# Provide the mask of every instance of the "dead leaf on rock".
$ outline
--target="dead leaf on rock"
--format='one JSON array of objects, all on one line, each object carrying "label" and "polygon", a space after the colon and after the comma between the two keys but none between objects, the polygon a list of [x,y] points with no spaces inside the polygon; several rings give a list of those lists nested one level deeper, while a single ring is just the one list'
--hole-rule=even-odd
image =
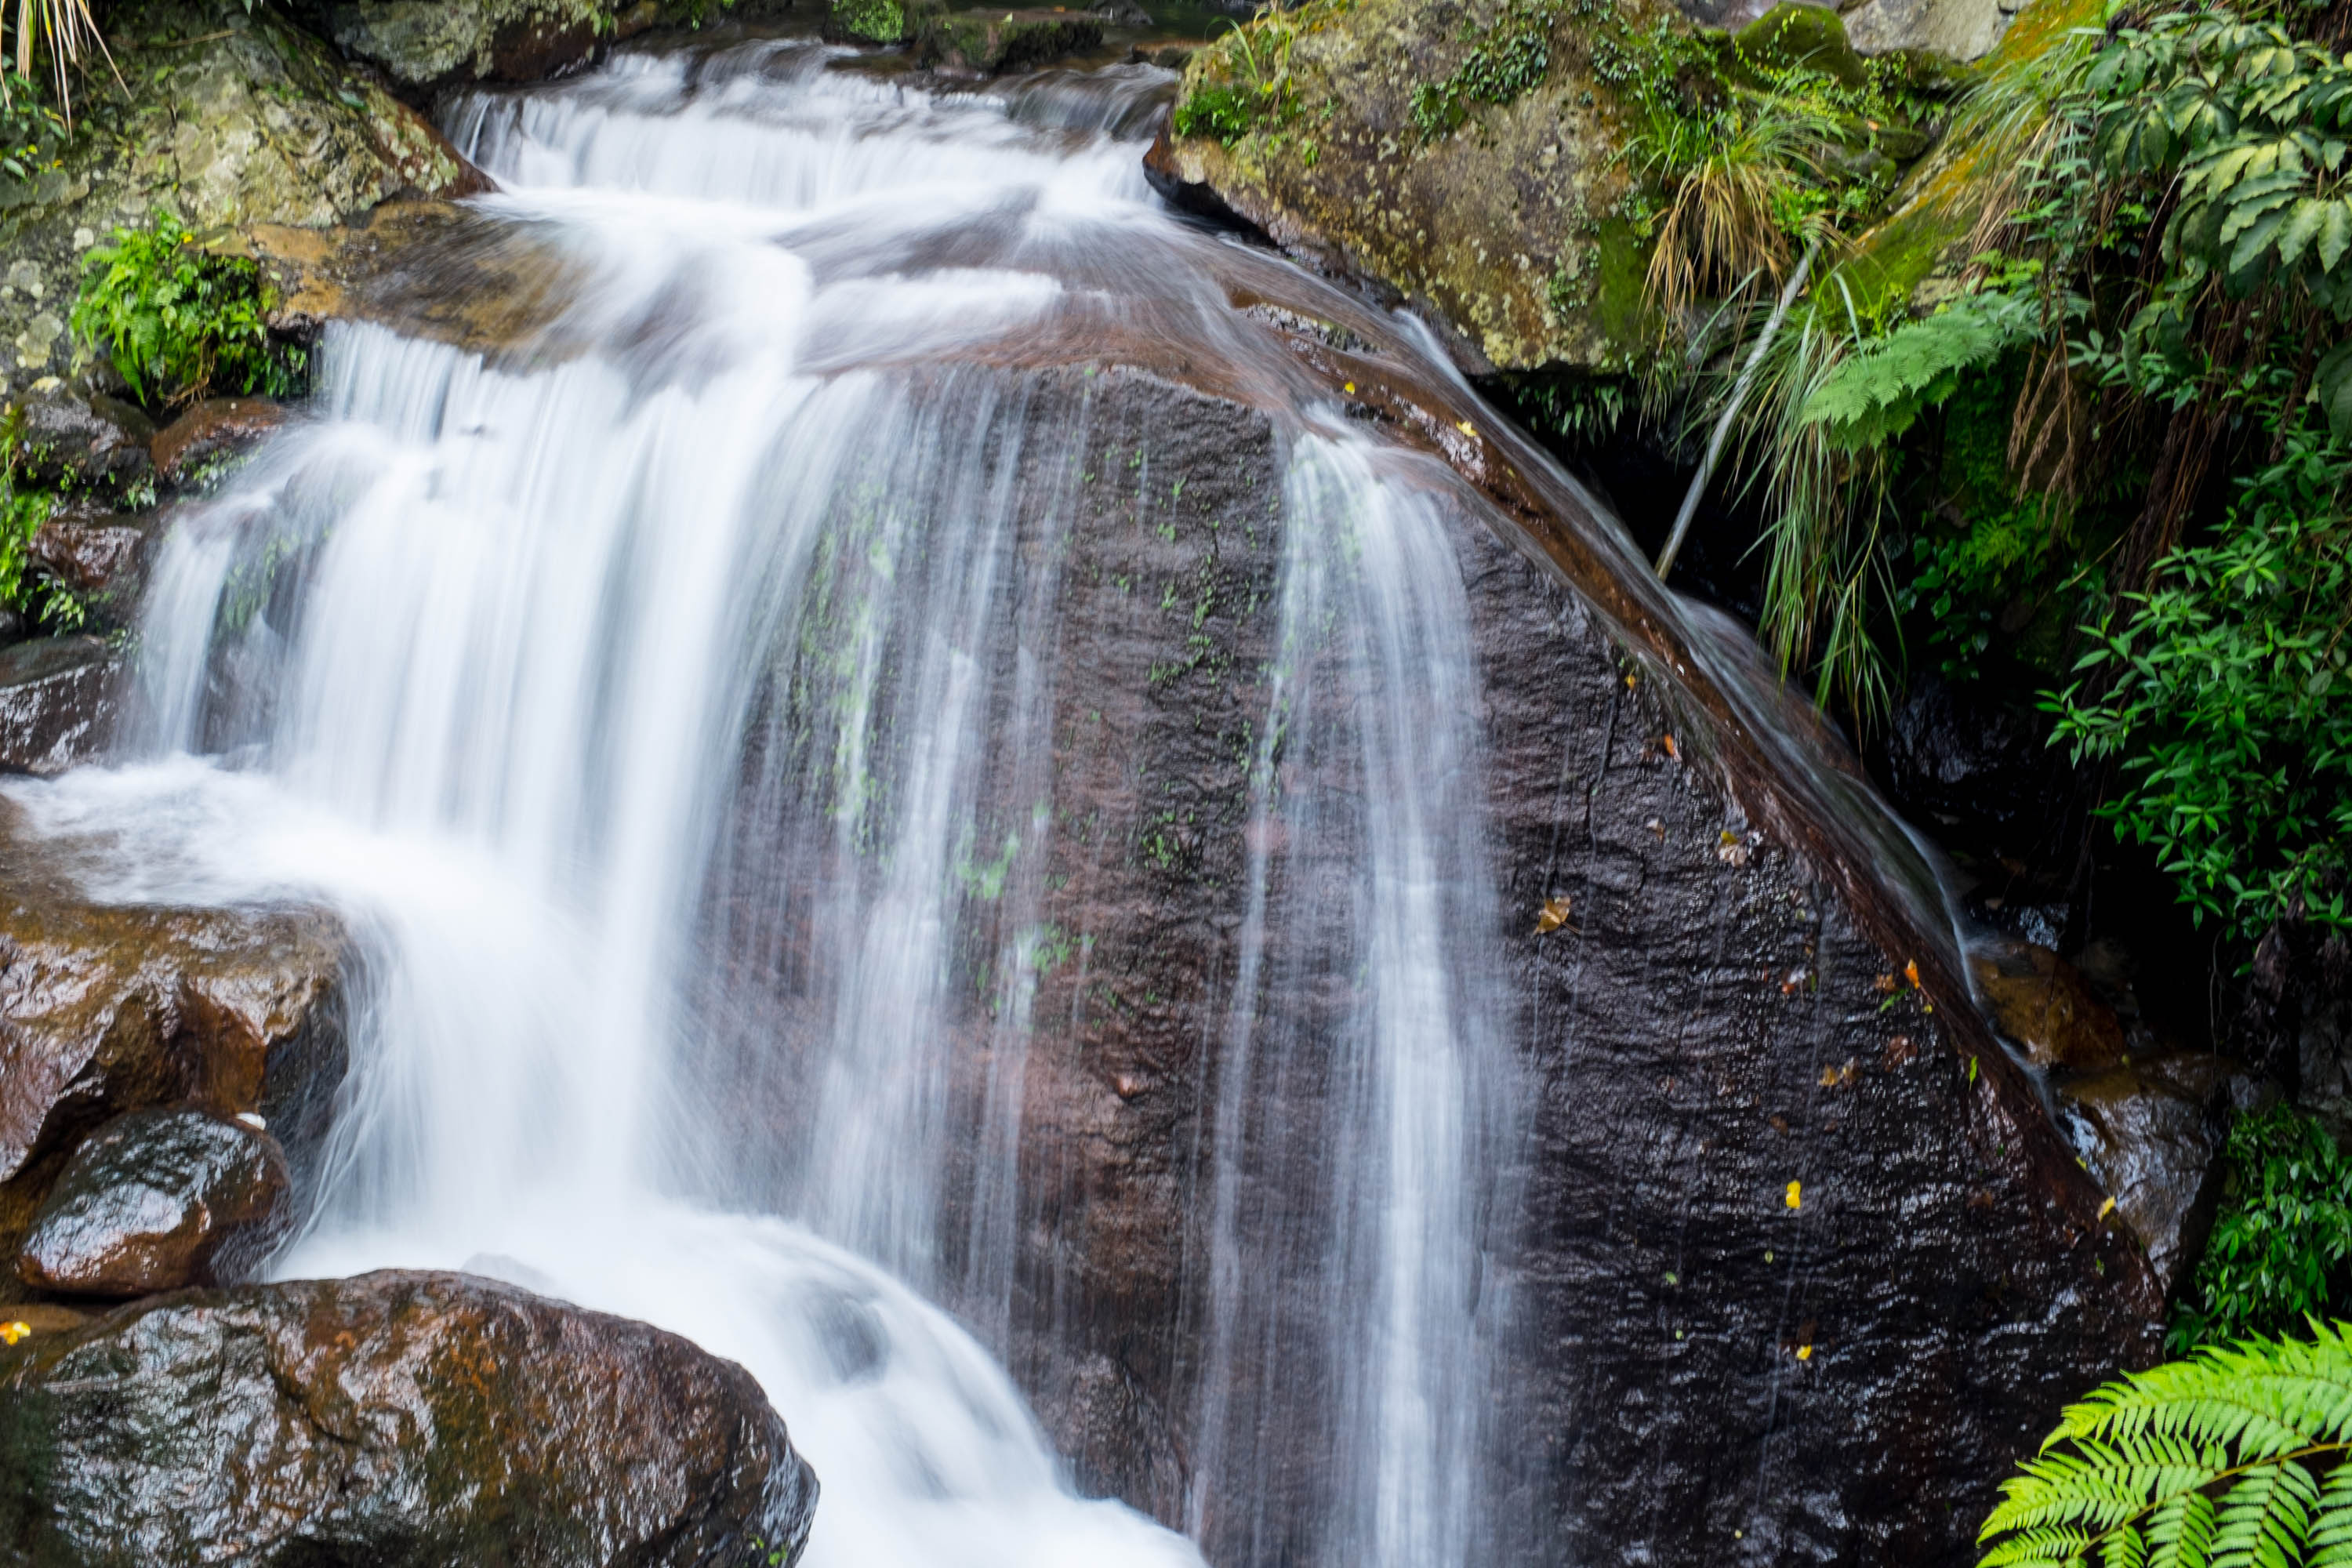
[{"label": "dead leaf on rock", "polygon": [[1885,1064],[1890,1069],[1906,1064],[1916,1057],[1916,1047],[1908,1035],[1898,1035],[1888,1041],[1885,1050]]},{"label": "dead leaf on rock", "polygon": [[1661,737],[1661,746],[1670,760],[1679,761],[1679,750],[1677,742],[1672,734],[1666,734]]},{"label": "dead leaf on rock", "polygon": [[1570,900],[1566,895],[1558,895],[1548,900],[1540,908],[1536,918],[1534,934],[1544,935],[1567,927],[1570,910]]}]

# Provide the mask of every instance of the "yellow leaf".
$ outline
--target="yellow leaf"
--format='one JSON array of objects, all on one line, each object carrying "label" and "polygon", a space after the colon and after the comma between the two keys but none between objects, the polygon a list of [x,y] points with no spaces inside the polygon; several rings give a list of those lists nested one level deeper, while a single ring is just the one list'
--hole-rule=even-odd
[{"label": "yellow leaf", "polygon": [[1801,1362],[1809,1360],[1813,1348],[1808,1344],[1798,1347],[1795,1357]]},{"label": "yellow leaf", "polygon": [[30,1335],[33,1331],[29,1324],[20,1320],[0,1324],[0,1342],[12,1346]]},{"label": "yellow leaf", "polygon": [[2103,1220],[2116,1208],[2116,1200],[2110,1195],[2104,1202],[2098,1213],[2097,1218]]},{"label": "yellow leaf", "polygon": [[1347,394],[1353,395],[1356,391],[1355,384],[1350,382],[1343,384],[1343,389]]},{"label": "yellow leaf", "polygon": [[1535,925],[1535,935],[1548,934],[1563,927],[1568,921],[1570,911],[1570,900],[1566,895],[1559,895],[1549,899],[1538,911]]},{"label": "yellow leaf", "polygon": [[1475,437],[1476,433],[1473,425],[1467,421],[1457,421],[1457,426],[1464,434]]},{"label": "yellow leaf", "polygon": [[1673,735],[1667,734],[1662,737],[1663,748],[1670,759],[1679,761],[1679,751],[1677,742]]},{"label": "yellow leaf", "polygon": [[1797,1181],[1790,1181],[1787,1185],[1785,1196],[1786,1206],[1791,1210],[1800,1209],[1801,1201],[1801,1184]]},{"label": "yellow leaf", "polygon": [[1916,960],[1915,959],[1906,962],[1904,973],[1914,989],[1919,988],[1921,982]]}]

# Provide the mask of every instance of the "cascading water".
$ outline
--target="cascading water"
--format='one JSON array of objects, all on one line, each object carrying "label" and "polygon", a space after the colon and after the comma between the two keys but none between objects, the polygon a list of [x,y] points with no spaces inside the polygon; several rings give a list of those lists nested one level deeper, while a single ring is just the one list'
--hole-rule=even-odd
[{"label": "cascading water", "polygon": [[[347,911],[374,950],[323,1214],[280,1273],[464,1266],[679,1330],[758,1374],[824,1482],[812,1563],[1183,1563],[1193,1549],[1125,1508],[1076,1498],[987,1342],[1001,1350],[1012,1295],[1026,1049],[1037,973],[1069,940],[1043,919],[1045,844],[1056,831],[1052,633],[1087,431],[1035,418],[1009,347],[1150,327],[1277,385],[1280,356],[1241,332],[1200,259],[1216,247],[1150,197],[1137,159],[1165,74],[1134,67],[938,98],[827,68],[838,51],[777,42],[709,53],[627,56],[578,83],[461,102],[451,132],[507,189],[480,204],[582,268],[563,363],[511,364],[371,327],[336,327],[323,348],[316,414],[172,537],[143,619],[142,760],[14,792],[38,831],[108,846],[97,892],[119,898],[325,897]],[[1497,922],[1483,819],[1476,685],[1444,487],[1324,409],[1288,417],[1276,654],[1250,773],[1247,904],[1202,1162],[1211,1249],[1189,1525],[1241,1562],[1468,1563],[1493,1523],[1485,1429],[1507,1291],[1489,1268],[1513,1136],[1507,1015],[1475,940]],[[1311,1027],[1261,1017],[1262,999],[1338,975],[1349,994]],[[1317,1474],[1270,1501],[1251,1491],[1322,1424]]]}]

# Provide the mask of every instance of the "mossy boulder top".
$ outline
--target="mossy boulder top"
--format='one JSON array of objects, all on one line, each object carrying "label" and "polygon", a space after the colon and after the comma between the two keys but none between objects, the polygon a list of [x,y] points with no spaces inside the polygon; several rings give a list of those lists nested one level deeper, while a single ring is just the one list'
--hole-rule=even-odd
[{"label": "mossy boulder top", "polygon": [[249,16],[234,8],[160,3],[113,13],[110,40],[122,84],[101,72],[83,89],[73,135],[53,149],[27,180],[0,175],[0,373],[16,387],[72,368],[68,323],[87,254],[120,226],[140,226],[169,208],[201,231],[258,223],[332,225],[402,194],[452,195],[480,188],[480,177],[422,115],[393,95],[375,74],[350,65],[321,41],[262,10]]},{"label": "mossy boulder top", "polygon": [[[1638,334],[1643,245],[1619,210],[1630,185],[1622,111],[1593,69],[1594,25],[1571,4],[1520,8],[1540,21],[1547,61],[1539,80],[1505,103],[1465,99],[1459,126],[1433,135],[1414,113],[1415,92],[1444,83],[1506,17],[1498,0],[1321,0],[1293,14],[1286,62],[1297,92],[1295,110],[1236,137],[1165,134],[1148,160],[1156,178],[1178,201],[1226,207],[1308,260],[1384,285],[1457,331],[1456,353],[1473,369],[1604,368],[1622,363]],[[1257,91],[1236,43],[1199,52],[1187,68],[1181,102],[1208,91]],[[1641,27],[1669,13],[1640,1],[1612,12],[1616,26]]]}]

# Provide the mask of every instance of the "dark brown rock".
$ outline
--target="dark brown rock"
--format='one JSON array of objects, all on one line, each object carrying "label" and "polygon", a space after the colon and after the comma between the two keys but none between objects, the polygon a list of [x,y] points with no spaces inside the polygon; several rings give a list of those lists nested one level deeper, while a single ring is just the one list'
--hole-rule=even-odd
[{"label": "dark brown rock", "polygon": [[2057,1088],[2062,1105],[2081,1128],[2088,1169],[2116,1201],[2115,1215],[2137,1237],[2148,1254],[2158,1285],[2169,1297],[2202,1253],[2224,1174],[2218,1156],[2226,1138],[2232,1078],[2242,1069],[2225,1058],[2196,1053],[2169,1053],[2134,1060],[2090,1077],[2063,1079]]},{"label": "dark brown rock", "polygon": [[142,571],[150,531],[137,518],[109,514],[84,515],[60,512],[43,523],[29,543],[27,558],[50,577],[85,600],[102,601],[121,616],[129,613],[142,586]]},{"label": "dark brown rock", "polygon": [[240,1283],[257,1272],[289,1220],[290,1183],[283,1152],[266,1131],[195,1110],[149,1110],[131,1112],[105,1125],[75,1150],[36,1215],[16,1264],[19,1279],[35,1289],[70,1294],[125,1298],[190,1287]]},{"label": "dark brown rock", "polygon": [[2077,1073],[2103,1071],[2123,1061],[2126,1046],[2125,1033],[2114,1011],[2096,996],[2075,967],[2047,948],[2015,941],[1996,941],[1979,947],[1969,957],[1979,992],[1998,1028],[2024,1050],[2036,1066]]},{"label": "dark brown rock", "polygon": [[114,691],[121,662],[104,639],[90,635],[26,641],[0,650],[0,772],[52,775],[100,756],[111,741],[114,720]]},{"label": "dark brown rock", "polygon": [[97,1128],[122,1113],[149,1107],[191,1105],[222,1117],[258,1113],[287,1152],[299,1196],[306,1191],[347,1063],[341,1011],[351,948],[339,921],[320,910],[250,908],[207,910],[95,903],[78,892],[66,866],[21,834],[16,807],[0,800],[0,1251],[15,1257],[37,1209],[77,1147]]},{"label": "dark brown rock", "polygon": [[17,469],[29,482],[41,487],[89,487],[121,496],[153,476],[148,447],[155,426],[139,410],[110,397],[60,389],[26,394],[5,416],[17,425]]},{"label": "dark brown rock", "polygon": [[268,1568],[340,1563],[404,1568],[497,1563],[513,1568],[731,1568],[754,1562],[753,1539],[796,1555],[812,1521],[817,1483],[750,1373],[664,1331],[463,1275],[380,1273],[349,1280],[298,1282],[161,1297],[66,1332],[37,1332],[0,1356],[0,1556],[54,1568],[144,1568],[230,1561]]},{"label": "dark brown rock", "polygon": [[153,437],[150,450],[155,470],[166,482],[181,483],[217,458],[243,454],[287,422],[286,409],[269,399],[250,397],[211,399],[194,405]]},{"label": "dark brown rock", "polygon": [[[1380,384],[1369,347],[1349,379],[1365,414],[1426,438],[1512,511],[1463,500],[1446,526],[1473,621],[1499,921],[1484,935],[1502,965],[1524,1120],[1486,1252],[1486,1285],[1510,1307],[1493,1459],[1472,1561],[1964,1564],[1999,1479],[2082,1388],[2159,1353],[2162,1300],[2137,1240],[2097,1223],[2103,1195],[1969,1005],[1948,938],[1902,904],[1827,784],[1769,752],[1654,605],[1654,583],[1560,523],[1577,499],[1526,488],[1536,460],[1443,390]],[[974,1198],[941,1224],[947,1297],[997,1342],[1085,1487],[1115,1493],[1173,1523],[1196,1516],[1212,1562],[1318,1561],[1328,1550],[1344,1358],[1322,1306],[1345,1287],[1325,1258],[1342,1098],[1334,1049],[1369,980],[1345,943],[1354,842],[1284,862],[1269,919],[1306,945],[1255,994],[1249,1131],[1231,1148],[1213,1131],[1249,899],[1250,800],[1254,737],[1277,658],[1285,439],[1278,419],[1193,385],[1100,363],[937,389],[938,409],[1017,404],[1029,433],[1084,431],[1083,484],[1055,440],[1032,438],[1008,493],[1054,498],[1018,524],[1019,602],[1053,604],[985,681],[999,702],[1034,679],[1050,711],[989,708],[976,722],[1051,737],[1042,774],[992,755],[979,821],[1023,824],[1048,791],[1055,826],[987,907],[969,906],[948,1066],[966,1097],[953,1115],[981,1126],[996,1025],[983,961],[1029,929],[1065,933],[1068,950],[1037,960],[1024,1047],[1016,1212],[998,1225]],[[711,1109],[788,1146],[821,1095],[790,1042],[831,1026],[797,985],[810,934],[760,920],[785,900],[751,884],[719,893],[731,922],[716,945],[731,981],[775,965],[777,1010],[726,1018],[715,1056],[758,1066],[724,1084]],[[754,771],[811,795],[792,806],[747,790],[729,863],[856,875],[778,837],[780,822],[832,825],[805,711],[780,706]],[[1213,1184],[1229,1162],[1240,1170],[1238,1366],[1221,1445],[1204,1440]],[[1294,738],[1280,787],[1332,802],[1366,787],[1340,747],[1318,760]],[[1006,1305],[986,1237],[1014,1249]],[[1538,936],[1537,912],[1559,899],[1570,919]],[[1380,325],[1318,305],[1367,342]]]}]

